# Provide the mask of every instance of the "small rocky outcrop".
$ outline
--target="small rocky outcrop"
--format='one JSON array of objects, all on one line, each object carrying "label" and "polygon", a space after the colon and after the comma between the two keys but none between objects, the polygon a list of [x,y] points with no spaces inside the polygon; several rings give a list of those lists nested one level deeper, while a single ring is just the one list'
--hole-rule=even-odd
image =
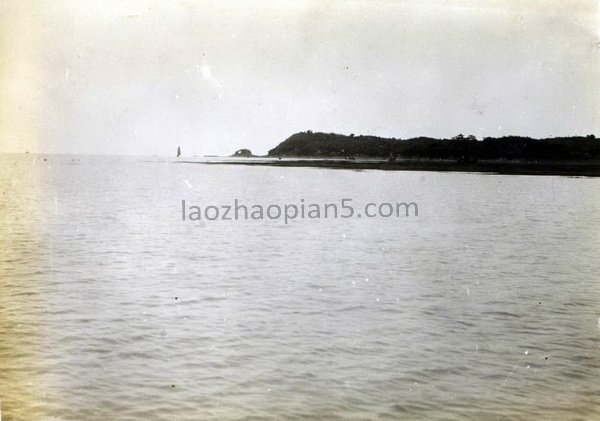
[{"label": "small rocky outcrop", "polygon": [[247,158],[252,157],[254,156],[250,150],[248,149],[239,149],[241,150],[237,150],[232,156],[233,157],[238,157]]}]

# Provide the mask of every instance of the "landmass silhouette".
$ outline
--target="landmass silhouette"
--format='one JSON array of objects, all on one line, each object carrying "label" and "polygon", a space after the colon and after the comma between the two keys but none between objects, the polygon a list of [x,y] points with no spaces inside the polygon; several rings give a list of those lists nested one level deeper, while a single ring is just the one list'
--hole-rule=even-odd
[{"label": "landmass silhouette", "polygon": [[[273,159],[219,161],[223,164],[285,166],[292,167],[315,167],[355,169],[483,172],[509,174],[593,176],[600,176],[600,140],[594,135],[545,138],[541,139],[522,136],[486,137],[478,140],[475,136],[460,134],[451,138],[418,137],[405,139],[361,135],[360,136],[308,131],[294,134],[269,151],[267,156],[261,157]],[[243,149],[236,152],[232,157],[252,157],[250,150]],[[211,165],[216,162],[204,162]]]},{"label": "landmass silhouette", "polygon": [[447,139],[439,139],[428,137],[421,137],[406,139],[387,138],[372,136],[360,136],[306,131],[293,135],[268,152],[268,157],[287,157],[326,158],[343,157],[391,159],[402,158],[440,159],[453,160],[469,163],[485,160],[555,161],[574,160],[600,160],[600,141],[594,135],[537,139],[519,136],[508,136],[497,138],[489,137],[479,140],[473,136],[460,135]]}]

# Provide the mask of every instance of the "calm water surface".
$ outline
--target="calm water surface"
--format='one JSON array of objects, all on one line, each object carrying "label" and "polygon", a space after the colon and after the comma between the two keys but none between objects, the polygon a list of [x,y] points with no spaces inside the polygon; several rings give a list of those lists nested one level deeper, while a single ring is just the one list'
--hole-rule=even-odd
[{"label": "calm water surface", "polygon": [[[9,155],[0,157],[0,396],[3,420],[429,420],[600,419],[600,179],[421,172],[395,172],[184,164],[142,158],[94,157]],[[297,220],[286,225],[281,221],[181,221],[181,201],[198,206],[231,204],[236,198],[247,204],[324,203],[351,197],[353,203],[415,201],[419,206],[419,217]]]}]

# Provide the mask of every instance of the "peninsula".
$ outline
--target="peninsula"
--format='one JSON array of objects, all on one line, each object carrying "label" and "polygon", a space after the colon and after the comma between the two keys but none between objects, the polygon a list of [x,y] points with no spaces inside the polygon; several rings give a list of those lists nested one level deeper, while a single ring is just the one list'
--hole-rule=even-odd
[{"label": "peninsula", "polygon": [[[309,131],[294,134],[269,151],[268,155],[259,160],[220,161],[219,164],[259,165],[356,169],[441,171],[486,172],[510,174],[592,176],[600,176],[600,140],[593,135],[537,139],[523,136],[488,137],[481,139],[460,134],[452,138],[442,138],[420,137],[403,139],[315,132]],[[233,156],[247,155],[237,153]]]}]

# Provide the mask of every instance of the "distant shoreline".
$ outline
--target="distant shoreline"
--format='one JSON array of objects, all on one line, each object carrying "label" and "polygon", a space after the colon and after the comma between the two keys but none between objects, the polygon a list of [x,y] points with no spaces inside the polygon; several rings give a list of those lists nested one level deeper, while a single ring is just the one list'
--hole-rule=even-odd
[{"label": "distant shoreline", "polygon": [[181,163],[187,163],[211,165],[236,165],[259,166],[296,167],[308,167],[338,169],[361,170],[410,171],[459,172],[471,172],[522,175],[549,175],[572,176],[600,177],[600,161],[552,161],[538,162],[516,161],[479,161],[475,163],[461,163],[454,160],[430,160],[426,159],[389,161],[385,160],[365,160],[294,158],[280,159],[267,158],[263,160],[254,160],[243,158],[238,158],[222,161],[177,161]]},{"label": "distant shoreline", "polygon": [[486,137],[480,140],[473,136],[460,134],[452,138],[442,138],[418,137],[406,139],[388,138],[366,135],[326,133],[309,131],[294,133],[262,157],[253,155],[249,149],[240,149],[227,160],[200,162],[205,164],[252,165],[290,167],[307,167],[360,170],[411,171],[468,172],[523,175],[554,175],[600,177],[600,140],[595,135],[559,137],[539,139],[521,136]]}]

